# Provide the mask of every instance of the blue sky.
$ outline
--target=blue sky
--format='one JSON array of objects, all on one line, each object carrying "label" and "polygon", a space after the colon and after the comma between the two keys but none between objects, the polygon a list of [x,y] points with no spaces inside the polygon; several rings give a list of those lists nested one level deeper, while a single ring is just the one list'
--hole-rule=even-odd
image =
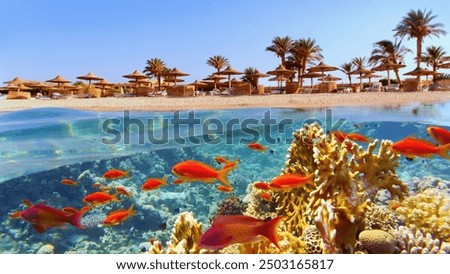
[{"label": "blue sky", "polygon": [[[90,71],[112,82],[126,82],[121,76],[130,73],[136,69],[143,70],[146,60],[155,57],[161,58],[168,67],[175,67],[192,75],[185,78],[186,82],[204,78],[215,70],[206,65],[206,60],[213,55],[222,55],[228,58],[233,67],[241,71],[250,66],[256,67],[263,72],[274,69],[279,63],[279,59],[265,49],[274,37],[288,35],[295,39],[312,37],[321,47],[327,64],[338,66],[354,57],[370,56],[374,42],[385,39],[393,40],[393,29],[410,9],[428,9],[438,16],[434,22],[443,23],[448,35],[440,38],[426,38],[423,46],[442,45],[450,55],[450,15],[447,1],[421,1],[417,0],[403,1],[382,0],[354,1],[329,1],[325,0],[309,1],[295,0],[226,1],[194,0],[148,1],[139,0],[127,1],[102,1],[88,0],[66,1],[0,0],[0,31],[2,38],[0,45],[0,82],[19,76],[25,79],[48,80],[59,74],[72,81]],[[406,60],[407,67],[403,71],[414,68],[413,54],[408,54]],[[415,51],[415,40],[405,41],[404,45]],[[342,77],[342,73],[334,72],[338,76]]]}]

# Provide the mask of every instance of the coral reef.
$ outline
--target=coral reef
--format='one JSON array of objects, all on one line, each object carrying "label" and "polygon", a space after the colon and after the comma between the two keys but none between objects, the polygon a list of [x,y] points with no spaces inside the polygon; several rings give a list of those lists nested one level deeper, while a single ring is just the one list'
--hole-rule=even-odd
[{"label": "coral reef", "polygon": [[[281,173],[296,173],[306,175],[315,172],[315,188],[309,186],[275,193],[278,214],[285,216],[286,229],[296,235],[301,235],[306,227],[314,220],[324,239],[324,252],[352,252],[356,243],[357,231],[364,226],[363,222],[366,212],[370,209],[371,203],[379,190],[387,190],[393,198],[403,199],[408,193],[407,185],[401,181],[395,173],[395,169],[398,165],[398,156],[389,151],[390,141],[385,140],[380,143],[376,140],[369,144],[366,151],[354,142],[350,147],[346,142],[340,144],[333,135],[327,136],[318,124],[309,124],[294,133],[294,139],[288,151],[288,157],[285,168]],[[379,143],[378,153],[374,154],[375,149]]]},{"label": "coral reef", "polygon": [[308,254],[322,254],[323,252],[323,242],[319,229],[314,225],[308,225],[304,230],[302,235],[301,240],[305,242],[306,248]]},{"label": "coral reef", "polygon": [[394,235],[396,239],[396,248],[395,253],[408,254],[450,254],[450,242],[442,242],[438,239],[434,239],[432,235],[429,233],[424,234],[421,230],[415,230],[415,232],[409,228],[404,226],[400,226],[398,230],[394,231]]},{"label": "coral reef", "polygon": [[414,230],[418,229],[424,233],[429,233],[442,241],[450,242],[450,198],[443,192],[437,189],[429,188],[421,192],[407,198],[401,203],[401,206],[396,209],[396,213],[403,222]]},{"label": "coral reef", "polygon": [[55,252],[55,248],[54,246],[50,244],[46,244],[39,248],[39,251],[38,249],[37,254],[54,254]]},{"label": "coral reef", "polygon": [[394,253],[395,249],[395,244],[396,242],[394,238],[391,234],[387,232],[382,230],[375,229],[373,230],[366,230],[362,231],[359,235],[359,240],[363,248],[372,254],[390,254]]},{"label": "coral reef", "polygon": [[365,216],[363,220],[365,230],[378,229],[386,231],[395,230],[398,226],[399,221],[397,215],[385,206],[373,205],[366,211]]},{"label": "coral reef", "polygon": [[232,195],[228,197],[218,205],[218,210],[217,215],[241,215],[245,212],[247,207],[247,203],[244,202],[238,197]]},{"label": "coral reef", "polygon": [[[254,187],[254,184],[249,184],[247,188],[247,195],[244,197],[243,202],[247,203],[247,208],[244,214],[255,218],[264,220],[269,218],[271,219],[277,217],[276,209],[277,205],[274,200],[270,202],[260,198],[260,194],[264,191],[258,189]],[[272,195],[273,195],[272,191],[267,191]]]},{"label": "coral reef", "polygon": [[193,212],[183,212],[179,214],[179,215],[174,225],[170,241],[167,245],[167,249],[166,253],[171,254],[196,254],[200,253],[200,248],[197,244],[200,238],[203,233],[202,228],[202,224],[197,221],[194,217]]}]

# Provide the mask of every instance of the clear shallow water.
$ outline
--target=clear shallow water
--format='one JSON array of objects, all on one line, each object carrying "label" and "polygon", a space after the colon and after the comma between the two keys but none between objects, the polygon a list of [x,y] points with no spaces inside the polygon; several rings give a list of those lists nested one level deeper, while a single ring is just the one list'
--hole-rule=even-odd
[{"label": "clear shallow water", "polygon": [[[341,120],[339,130],[357,132],[372,138],[398,140],[410,135],[428,139],[425,129],[430,125],[450,126],[450,103],[430,105],[416,105],[394,108],[342,108],[305,110],[289,109],[255,109],[182,112],[178,113],[168,112],[92,112],[55,108],[27,110],[0,114],[0,199],[2,203],[0,210],[0,251],[4,253],[35,253],[44,243],[54,244],[58,253],[72,252],[85,253],[139,253],[140,244],[153,237],[167,241],[171,227],[178,213],[182,211],[193,211],[199,220],[206,223],[214,216],[217,204],[229,195],[216,191],[214,187],[199,183],[168,186],[154,192],[143,193],[139,188],[148,177],[160,177],[171,173],[172,165],[184,160],[195,159],[215,166],[214,157],[220,155],[233,159],[240,159],[239,169],[230,173],[229,180],[236,186],[235,195],[244,197],[249,183],[259,180],[268,180],[277,175],[284,164],[286,151],[290,144],[292,132],[306,123],[318,121],[329,131]],[[95,190],[90,186],[95,182],[104,182],[102,174],[113,167],[131,171],[132,178],[119,180],[111,184],[126,186],[133,194],[133,198],[124,200],[119,206],[125,207],[135,204],[139,214],[120,226],[108,228],[94,226],[89,230],[65,229],[54,229],[39,235],[26,222],[7,219],[8,214],[20,207],[21,200],[25,198],[34,202],[43,201],[55,207],[71,206],[79,208],[83,205],[82,198]],[[414,177],[434,176],[450,181],[448,161],[439,157],[430,159],[418,159],[412,162],[402,158],[397,172],[404,181],[408,182]],[[270,151],[266,155],[247,149],[246,143],[256,140],[269,147]],[[90,214],[93,222],[119,205],[112,204]],[[64,186],[58,182],[64,178],[72,178],[80,183],[79,188]],[[190,116],[198,121],[195,125],[183,120]]]}]

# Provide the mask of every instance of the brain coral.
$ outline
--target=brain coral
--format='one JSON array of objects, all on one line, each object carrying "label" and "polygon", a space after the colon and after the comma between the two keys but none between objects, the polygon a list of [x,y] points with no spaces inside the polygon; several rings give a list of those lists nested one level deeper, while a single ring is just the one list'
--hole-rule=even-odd
[{"label": "brain coral", "polygon": [[425,233],[430,233],[433,237],[442,240],[440,241],[450,242],[450,198],[443,192],[439,190],[430,188],[413,196],[406,198],[396,210],[396,212],[399,217],[406,225],[414,230],[418,229]]},{"label": "brain coral", "polygon": [[367,251],[372,254],[390,254],[394,253],[395,249],[395,240],[393,236],[387,232],[380,230],[375,229],[373,230],[366,230],[362,231],[359,235],[359,239],[362,246]]}]

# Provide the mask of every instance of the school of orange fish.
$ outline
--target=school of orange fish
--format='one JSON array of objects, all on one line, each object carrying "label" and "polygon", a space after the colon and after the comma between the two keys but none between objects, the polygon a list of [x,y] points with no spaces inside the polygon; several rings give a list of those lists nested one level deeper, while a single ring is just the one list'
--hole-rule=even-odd
[{"label": "school of orange fish", "polygon": [[[111,194],[112,187],[97,182],[91,186],[99,190],[85,196],[82,201],[87,205],[78,210],[71,207],[66,207],[59,209],[49,206],[44,203],[34,204],[30,201],[25,199],[22,201],[26,208],[21,211],[15,211],[9,217],[13,219],[21,219],[30,223],[37,232],[42,233],[49,228],[62,227],[68,224],[83,229],[81,222],[83,215],[94,207],[101,206],[108,203],[120,201],[120,195],[131,197],[131,193],[123,186],[114,187],[115,192]],[[235,243],[244,243],[256,240],[262,235],[278,247],[277,236],[277,228],[283,216],[266,221],[243,215],[222,216],[218,215],[213,221],[210,228],[201,237],[199,244],[202,248],[213,249],[219,249]],[[216,190],[227,193],[233,191],[233,186],[228,180],[228,174],[238,166],[239,159],[231,160],[218,155],[215,159],[218,165],[224,165],[219,169],[205,163],[194,160],[183,161],[173,166],[172,171],[176,178],[172,183],[176,185],[188,182],[200,182],[212,184],[218,180],[219,184]],[[449,159],[450,141],[450,131],[442,127],[430,126],[426,130],[435,143],[430,141],[409,136],[392,144],[389,149],[395,153],[400,154],[411,160],[418,156],[428,158],[436,155]],[[302,187],[314,187],[314,173],[305,175],[297,174],[283,174],[274,178],[269,182],[254,182],[254,187],[262,191],[259,197],[264,201],[272,202],[272,197],[268,190],[275,191],[284,191]],[[104,220],[102,225],[109,226],[118,225],[137,213],[132,205],[129,209],[123,208],[110,212]],[[352,141],[359,142],[370,142],[370,139],[363,135],[356,133],[347,133],[340,131],[334,131],[330,133],[341,143],[345,143],[350,147]],[[168,185],[168,174],[162,178],[149,178],[141,186],[141,191],[153,191]],[[113,168],[102,175],[105,180],[113,180],[130,177],[129,172]],[[265,153],[268,148],[258,143],[251,143],[246,146],[255,151]],[[80,184],[67,178],[60,181],[61,184],[76,187]]]}]

